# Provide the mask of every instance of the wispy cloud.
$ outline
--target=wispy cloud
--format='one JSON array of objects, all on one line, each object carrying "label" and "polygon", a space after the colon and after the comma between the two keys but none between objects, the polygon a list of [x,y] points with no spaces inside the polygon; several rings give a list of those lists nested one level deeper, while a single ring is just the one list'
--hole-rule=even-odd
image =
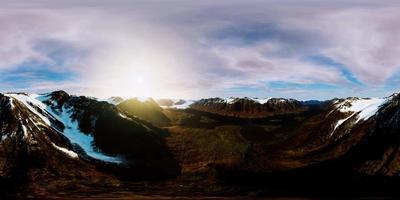
[{"label": "wispy cloud", "polygon": [[[93,95],[181,96],[195,98],[209,96],[241,95],[264,96],[287,96],[292,93],[294,97],[326,98],[334,95],[338,96],[388,94],[397,88],[387,87],[388,81],[397,80],[395,76],[400,69],[400,26],[400,8],[395,1],[347,1],[324,2],[310,0],[304,1],[257,1],[209,1],[193,2],[177,0],[167,1],[127,1],[123,0],[109,1],[58,1],[42,0],[25,3],[15,1],[3,2],[0,14],[0,56],[1,90],[16,88],[34,91],[44,91],[59,87],[74,93],[85,93]],[[287,88],[277,88],[274,82],[287,83]]]}]

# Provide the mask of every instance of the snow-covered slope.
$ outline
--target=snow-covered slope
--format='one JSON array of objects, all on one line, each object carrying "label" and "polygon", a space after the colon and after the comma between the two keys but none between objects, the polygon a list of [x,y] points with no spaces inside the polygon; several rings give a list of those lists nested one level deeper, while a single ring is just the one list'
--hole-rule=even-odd
[{"label": "snow-covered slope", "polygon": [[348,112],[357,113],[357,122],[360,120],[365,120],[376,114],[376,113],[381,105],[386,101],[386,98],[376,98],[360,99],[356,98],[358,99],[347,99],[343,102],[337,105],[338,109],[342,112]]},{"label": "snow-covered slope", "polygon": [[[56,131],[61,133],[68,138],[71,143],[77,145],[84,150],[87,155],[93,158],[107,162],[122,162],[121,158],[108,156],[99,151],[93,144],[93,136],[89,134],[84,133],[79,129],[77,121],[73,121],[72,119],[70,110],[64,107],[63,107],[61,111],[56,111],[52,109],[47,105],[43,102],[49,100],[46,94],[44,95],[33,94],[15,93],[9,93],[4,95],[11,98],[10,102],[14,102],[17,101],[26,107],[34,116],[40,119],[33,122],[36,126],[40,126],[39,125],[48,127]],[[55,148],[65,153],[74,158],[78,158],[77,153],[72,150],[62,148],[54,144]],[[65,129],[61,129],[53,124],[62,123]],[[24,124],[23,129],[26,133],[26,127]]]},{"label": "snow-covered slope", "polygon": [[350,119],[354,118],[355,119],[353,123],[356,124],[361,121],[363,121],[368,120],[368,119],[376,114],[382,104],[383,105],[387,100],[387,98],[348,98],[341,101],[336,101],[335,104],[335,110],[334,110],[330,112],[337,111],[347,114],[348,116],[342,119],[339,119],[335,125],[331,135],[335,132],[335,130],[345,123]]},{"label": "snow-covered slope", "polygon": [[34,115],[40,118],[43,123],[49,126],[51,125],[50,119],[56,119],[45,109],[46,107],[47,106],[36,98],[40,95],[35,94],[27,95],[29,94],[19,93],[9,93],[4,95],[7,96],[11,98],[11,102],[17,101],[21,103],[27,107]]},{"label": "snow-covered slope", "polygon": [[[62,112],[58,115],[57,116],[60,121],[64,124],[65,128],[62,133],[69,139],[71,143],[78,145],[84,150],[87,155],[93,158],[104,161],[109,162],[114,162],[118,163],[122,162],[122,159],[117,157],[108,156],[103,153],[94,146],[94,139],[92,135],[86,134],[82,132],[79,128],[78,123],[77,121],[73,121],[71,115],[71,110],[67,108],[63,107],[62,108]],[[52,109],[48,107],[47,107],[47,109]]]}]

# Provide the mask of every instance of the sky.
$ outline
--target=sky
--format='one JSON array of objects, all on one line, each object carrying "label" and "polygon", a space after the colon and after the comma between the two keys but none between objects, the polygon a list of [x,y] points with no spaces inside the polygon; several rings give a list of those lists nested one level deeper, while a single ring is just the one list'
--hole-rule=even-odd
[{"label": "sky", "polygon": [[315,0],[207,0],[200,1],[178,0],[58,0],[7,1],[0,0],[0,92],[19,92],[38,93],[61,90],[74,94],[100,97],[119,96],[125,97],[134,96],[164,98],[183,98],[194,99],[210,97],[246,96],[251,97],[278,97],[302,99],[329,99],[337,97],[359,96],[364,97],[378,96],[383,97],[400,91],[400,1],[340,0],[335,1]]}]

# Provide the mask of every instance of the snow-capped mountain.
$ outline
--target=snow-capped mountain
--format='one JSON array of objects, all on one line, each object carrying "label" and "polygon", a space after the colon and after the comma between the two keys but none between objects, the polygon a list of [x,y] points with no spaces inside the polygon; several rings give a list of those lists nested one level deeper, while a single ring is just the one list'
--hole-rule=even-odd
[{"label": "snow-capped mountain", "polygon": [[111,103],[109,104],[117,105],[123,101],[125,100],[121,97],[111,97],[107,99],[106,102]]},{"label": "snow-capped mountain", "polygon": [[[244,170],[248,173],[255,171],[263,171],[268,172],[276,170],[298,170],[303,168],[320,170],[319,166],[325,163],[334,162],[349,171],[345,173],[353,172],[371,175],[380,175],[391,176],[400,174],[400,168],[398,164],[400,160],[398,153],[400,142],[398,134],[400,126],[400,95],[395,94],[385,98],[360,98],[354,97],[321,102],[314,101],[310,102],[302,102],[294,100],[276,99],[270,99],[262,104],[256,100],[248,98],[234,98],[222,99],[218,98],[201,100],[192,104],[191,108],[208,113],[214,113],[223,116],[231,116],[248,119],[255,121],[269,119],[274,125],[283,126],[282,130],[288,134],[293,134],[280,148],[273,150],[273,154],[269,155],[259,149],[253,149],[251,154],[258,159],[248,158],[240,167],[236,166],[239,171]],[[248,134],[255,134],[256,129],[252,129]],[[264,134],[271,134],[275,131],[264,131]],[[300,118],[298,122],[292,122],[296,118]],[[257,141],[262,136],[257,136]],[[327,169],[335,170],[328,167]]]},{"label": "snow-capped mountain", "polygon": [[201,111],[210,112],[223,115],[230,116],[247,118],[258,117],[265,117],[271,115],[290,113],[298,112],[304,110],[305,108],[301,102],[293,99],[273,98],[237,98],[232,97],[224,99],[218,98],[202,99],[191,104],[190,107],[197,110]]},{"label": "snow-capped mountain", "polygon": [[[70,143],[81,148],[86,155],[92,158],[107,162],[122,162],[122,159],[115,157],[107,156],[94,146],[94,137],[89,133],[84,133],[80,130],[78,121],[72,116],[74,112],[72,107],[67,105],[58,105],[58,102],[52,99],[51,95],[23,94],[22,93],[16,94],[5,94],[14,104],[21,104],[19,108],[23,107],[27,108],[30,113],[32,118],[39,118],[31,121],[35,127],[41,130],[44,128],[50,128],[66,137]],[[52,143],[55,148],[74,158],[79,158],[78,154],[71,149],[62,148]],[[24,135],[28,135],[28,132],[34,131],[31,125],[27,123],[30,119],[26,119],[22,126],[23,128]],[[94,122],[97,119],[93,118]]]},{"label": "snow-capped mountain", "polygon": [[[394,176],[400,174],[400,168],[397,163],[400,158],[397,154],[400,142],[398,135],[400,120],[400,112],[399,95],[394,95],[384,98],[358,98],[354,97],[343,99],[337,99],[329,101],[321,112],[309,118],[298,128],[294,137],[290,140],[289,144],[297,148],[289,153],[285,152],[283,158],[289,160],[295,160],[299,164],[295,167],[307,167],[313,169],[319,167],[324,163],[329,163],[333,162],[344,170],[355,172],[363,174],[374,175]],[[293,166],[286,165],[281,168],[292,168]]]},{"label": "snow-capped mountain", "polygon": [[338,100],[333,102],[334,106],[335,104],[336,109],[332,110],[332,112],[337,112],[346,113],[347,116],[343,119],[338,120],[332,132],[332,134],[333,134],[335,130],[352,118],[354,118],[354,123],[358,123],[362,120],[364,121],[375,115],[379,109],[388,99],[389,98],[371,98],[367,99],[353,98],[346,98],[348,99]]},{"label": "snow-capped mountain", "polygon": [[163,108],[167,108],[182,109],[186,109],[190,107],[190,105],[194,103],[195,101],[196,100],[192,100],[176,99],[157,99],[156,102]]}]

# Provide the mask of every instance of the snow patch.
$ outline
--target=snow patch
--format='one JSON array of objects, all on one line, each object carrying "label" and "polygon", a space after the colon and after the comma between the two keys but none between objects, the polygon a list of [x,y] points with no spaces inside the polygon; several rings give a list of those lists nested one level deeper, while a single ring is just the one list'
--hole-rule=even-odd
[{"label": "snow patch", "polygon": [[51,123],[47,116],[42,115],[44,114],[39,113],[37,109],[36,108],[31,105],[33,105],[40,109],[43,113],[46,112],[46,105],[42,102],[35,98],[39,96],[40,95],[34,94],[30,95],[22,94],[6,94],[4,95],[17,100],[23,104],[33,113],[41,119],[46,125],[51,126]]},{"label": "snow patch", "polygon": [[174,104],[176,105],[171,106],[171,108],[182,109],[186,109],[190,107],[190,105],[194,103],[194,100],[185,100],[185,103],[178,105]]},{"label": "snow patch", "polygon": [[347,100],[339,104],[338,107],[340,110],[340,112],[349,112],[358,113],[358,117],[356,122],[363,120],[369,119],[371,117],[375,115],[379,108],[386,100],[387,99],[381,98],[371,98],[369,99],[363,99]]},{"label": "snow patch", "polygon": [[2,137],[1,135],[1,141],[3,141],[9,136],[7,134],[3,133],[1,133]]},{"label": "snow patch", "polygon": [[235,102],[236,98],[230,97],[229,98],[225,98],[225,102],[228,104],[233,104]]},{"label": "snow patch", "polygon": [[124,114],[120,112],[119,111],[119,116],[125,119],[131,120],[131,118],[130,118]]},{"label": "snow patch", "polygon": [[252,98],[250,99],[261,104],[264,104],[268,102],[271,98]]},{"label": "snow patch", "polygon": [[109,98],[101,101],[106,101],[108,103],[113,105],[117,105],[122,102],[124,101],[124,99],[120,97],[111,97]]},{"label": "snow patch", "polygon": [[54,147],[58,150],[66,154],[67,155],[72,158],[79,158],[78,154],[72,151],[62,147],[55,145],[57,144],[52,143],[53,147]]},{"label": "snow patch", "polygon": [[15,106],[14,107],[13,100],[13,99],[9,97],[9,103],[11,110],[13,110]]},{"label": "snow patch", "polygon": [[26,126],[24,125],[22,125],[22,127],[24,138],[27,138],[28,137],[27,130]]},{"label": "snow patch", "polygon": [[186,109],[190,107],[190,105],[194,103],[196,101],[194,100],[184,100],[182,101],[186,101],[184,103],[180,104],[177,103],[181,101],[183,100],[182,99],[172,99],[173,103],[173,105],[169,106],[159,106],[162,108],[169,108],[182,109]]},{"label": "snow patch", "polygon": [[347,99],[344,101],[336,105],[337,109],[339,109],[340,112],[345,113],[351,112],[352,114],[344,119],[338,120],[331,134],[332,135],[337,128],[349,119],[356,115],[357,118],[355,122],[356,123],[357,123],[361,120],[366,120],[375,115],[379,109],[381,105],[385,103],[387,99],[383,98],[371,98],[367,99]]},{"label": "snow patch", "polygon": [[[245,99],[253,101],[260,104],[264,104],[268,102],[271,98],[256,98],[258,97],[251,98],[245,97],[242,99]],[[236,101],[241,99],[242,98],[231,97],[227,98],[226,99],[225,97],[224,102],[228,104],[232,104],[236,102]]]}]

